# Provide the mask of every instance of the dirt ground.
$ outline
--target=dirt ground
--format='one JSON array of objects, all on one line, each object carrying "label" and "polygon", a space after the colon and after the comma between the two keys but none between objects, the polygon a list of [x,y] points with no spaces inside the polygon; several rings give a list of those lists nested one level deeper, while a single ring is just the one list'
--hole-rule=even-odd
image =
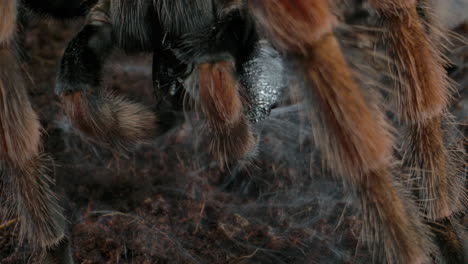
[{"label": "dirt ground", "polygon": [[[221,170],[202,149],[194,147],[197,138],[190,124],[184,123],[158,138],[151,144],[137,146],[128,153],[115,153],[78,134],[66,119],[53,89],[60,58],[67,43],[79,28],[79,23],[58,24],[50,22],[32,24],[25,44],[30,56],[26,65],[31,79],[30,95],[45,130],[44,140],[45,150],[53,156],[55,161],[54,173],[69,223],[69,234],[72,241],[75,260],[80,263],[265,263],[368,263],[370,254],[361,241],[361,225],[353,200],[343,194],[342,182],[331,179],[321,167],[309,136],[309,131],[302,123],[297,114],[300,109],[297,105],[287,105],[275,110],[269,119],[257,125],[262,137],[258,157],[252,163]],[[151,54],[132,57],[118,53],[112,58],[105,75],[106,88],[125,93],[133,99],[150,104],[154,102],[151,81]],[[468,46],[457,42],[450,49],[454,67],[450,69],[452,77],[458,82],[459,94],[454,101],[452,109],[460,124],[466,123],[468,103]],[[35,263],[37,255],[28,244],[18,246],[15,223],[0,227],[0,264]],[[468,36],[468,28],[457,31]],[[468,227],[468,221],[462,217],[462,222]]]}]

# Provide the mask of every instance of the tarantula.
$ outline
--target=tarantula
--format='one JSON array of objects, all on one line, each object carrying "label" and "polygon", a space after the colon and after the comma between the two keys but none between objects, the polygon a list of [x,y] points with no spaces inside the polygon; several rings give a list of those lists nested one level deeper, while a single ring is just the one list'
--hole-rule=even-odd
[{"label": "tarantula", "polygon": [[[313,135],[325,163],[336,176],[342,178],[361,205],[365,231],[376,263],[421,263],[440,262],[461,263],[467,260],[462,251],[463,233],[451,219],[452,215],[465,209],[464,171],[454,170],[457,161],[445,146],[442,126],[450,95],[450,83],[444,69],[446,63],[438,37],[434,37],[432,24],[436,22],[425,0],[369,0],[370,6],[378,13],[383,32],[380,37],[393,60],[393,70],[399,81],[394,83],[398,116],[404,138],[402,162],[408,168],[407,176],[394,168],[394,140],[385,113],[367,102],[350,69],[334,33],[337,22],[328,0],[158,0],[112,1],[108,0],[60,1],[6,0],[0,7],[0,174],[3,195],[21,219],[21,237],[27,237],[32,244],[45,250],[45,261],[51,263],[73,263],[65,231],[65,221],[52,190],[53,184],[48,174],[48,158],[41,150],[39,121],[28,100],[15,46],[19,39],[15,32],[18,26],[21,31],[22,7],[61,19],[88,16],[84,26],[65,51],[57,80],[56,91],[63,103],[63,109],[75,127],[83,133],[113,147],[124,148],[153,137],[173,122],[173,110],[181,107],[183,96],[194,103],[194,109],[205,121],[203,130],[210,152],[222,165],[255,155],[257,136],[251,125],[259,119],[265,118],[286,83],[282,76],[288,76],[287,83],[297,87],[303,94],[310,110],[308,114],[314,124]],[[114,47],[130,52],[146,51],[154,53],[153,78],[159,102],[154,110],[130,101],[119,95],[100,89],[103,64]],[[401,182],[406,177],[412,180],[415,200]]]}]

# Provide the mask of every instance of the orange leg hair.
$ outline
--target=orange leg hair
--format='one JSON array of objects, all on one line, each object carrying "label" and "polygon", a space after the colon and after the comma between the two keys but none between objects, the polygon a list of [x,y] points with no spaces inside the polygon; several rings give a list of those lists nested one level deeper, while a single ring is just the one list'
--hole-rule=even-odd
[{"label": "orange leg hair", "polygon": [[292,69],[291,76],[298,72],[295,80],[301,91],[305,93],[312,106],[319,109],[310,113],[313,120],[315,141],[321,151],[325,161],[335,174],[343,179],[361,202],[366,234],[370,241],[375,263],[430,263],[430,252],[433,246],[425,226],[419,218],[412,200],[407,197],[404,190],[393,181],[390,169],[393,141],[382,113],[376,113],[369,108],[359,87],[355,82],[333,33],[335,19],[330,12],[327,0],[254,0],[248,2],[259,26],[277,48],[284,53]]}]

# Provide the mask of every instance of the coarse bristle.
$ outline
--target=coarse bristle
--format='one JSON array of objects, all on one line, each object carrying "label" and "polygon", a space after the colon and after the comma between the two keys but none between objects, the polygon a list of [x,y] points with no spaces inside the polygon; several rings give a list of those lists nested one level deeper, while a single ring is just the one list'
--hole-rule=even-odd
[{"label": "coarse bristle", "polygon": [[419,122],[432,117],[442,114],[446,108],[450,97],[450,86],[444,69],[442,60],[436,48],[431,43],[424,31],[424,30],[415,8],[396,15],[390,15],[385,18],[384,25],[387,31],[384,37],[390,53],[394,55],[395,61],[395,71],[399,81],[397,84],[397,100],[399,112],[401,119],[406,122]]},{"label": "coarse bristle", "polygon": [[137,103],[132,102],[121,96],[107,92],[95,95],[87,92],[76,92],[62,95],[64,109],[74,126],[86,135],[96,139],[113,147],[124,148],[133,144],[149,140],[156,134],[157,124],[157,119],[155,115],[149,108]]},{"label": "coarse bristle", "polygon": [[250,7],[260,27],[266,34],[273,43],[283,51],[296,54],[297,53],[307,54],[312,46],[326,34],[332,32],[335,23],[335,19],[329,10],[327,1],[293,0],[264,1],[259,0],[249,1]]},{"label": "coarse bristle", "polygon": [[3,109],[0,109],[0,160],[5,160],[17,166],[22,166],[31,159],[38,155],[39,151],[41,133],[40,132],[40,125],[38,118],[31,105],[27,94],[25,82],[22,75],[23,71],[18,64],[17,59],[10,47],[7,46],[0,49],[0,105]]},{"label": "coarse bristle", "polygon": [[341,175],[349,175],[354,172],[358,173],[369,170],[385,167],[391,157],[392,138],[387,130],[387,125],[383,117],[377,113],[371,113],[360,89],[354,81],[350,71],[344,59],[335,37],[329,33],[310,51],[313,56],[297,64],[305,71],[306,80],[303,82],[305,93],[310,96],[310,102],[316,103],[321,110],[311,113],[319,124],[323,124],[323,128],[316,128],[316,141],[321,147],[323,154],[331,167]]},{"label": "coarse bristle", "polygon": [[435,246],[431,243],[428,227],[423,224],[419,219],[419,214],[417,209],[413,204],[410,196],[403,187],[392,182],[391,170],[385,169],[381,170],[371,171],[362,176],[367,179],[357,185],[356,194],[361,204],[364,221],[364,235],[369,243],[370,248],[373,253],[373,263],[401,263],[422,264],[431,262],[430,252],[434,252]]},{"label": "coarse bristle", "polygon": [[233,63],[223,61],[215,63],[206,63],[198,66],[199,108],[207,122],[209,131],[208,133],[210,142],[209,144],[211,153],[223,164],[229,161],[245,157],[254,147],[255,140],[248,123],[244,115],[241,98],[239,92],[239,84],[233,73]]},{"label": "coarse bristle", "polygon": [[393,13],[397,13],[405,9],[410,8],[415,6],[417,2],[417,0],[370,0],[370,4],[375,8],[382,11],[383,12]]},{"label": "coarse bristle", "polygon": [[14,37],[16,28],[17,0],[3,0],[0,9],[0,47],[6,42],[10,41]]},{"label": "coarse bristle", "polygon": [[19,231],[20,242],[26,239],[35,247],[42,250],[55,246],[64,236],[65,220],[62,214],[62,210],[58,204],[58,199],[52,189],[54,182],[50,175],[52,171],[50,169],[52,166],[51,159],[43,155],[39,155],[28,162],[21,167],[10,166],[6,163],[0,164],[0,177],[8,183],[3,190],[9,199],[8,205],[15,216],[19,217],[20,230]]}]

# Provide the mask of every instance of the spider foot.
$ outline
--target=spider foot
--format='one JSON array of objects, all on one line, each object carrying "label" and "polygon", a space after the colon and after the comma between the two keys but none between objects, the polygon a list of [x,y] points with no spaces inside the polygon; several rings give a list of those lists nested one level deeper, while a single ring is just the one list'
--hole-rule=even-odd
[{"label": "spider foot", "polygon": [[98,140],[98,141],[115,148],[124,149],[132,145],[152,138],[156,133],[156,129],[157,119],[155,114],[147,107],[139,103],[133,102],[121,96],[111,92],[93,93],[84,91],[62,95],[63,108],[70,119],[73,125],[86,135]]}]

